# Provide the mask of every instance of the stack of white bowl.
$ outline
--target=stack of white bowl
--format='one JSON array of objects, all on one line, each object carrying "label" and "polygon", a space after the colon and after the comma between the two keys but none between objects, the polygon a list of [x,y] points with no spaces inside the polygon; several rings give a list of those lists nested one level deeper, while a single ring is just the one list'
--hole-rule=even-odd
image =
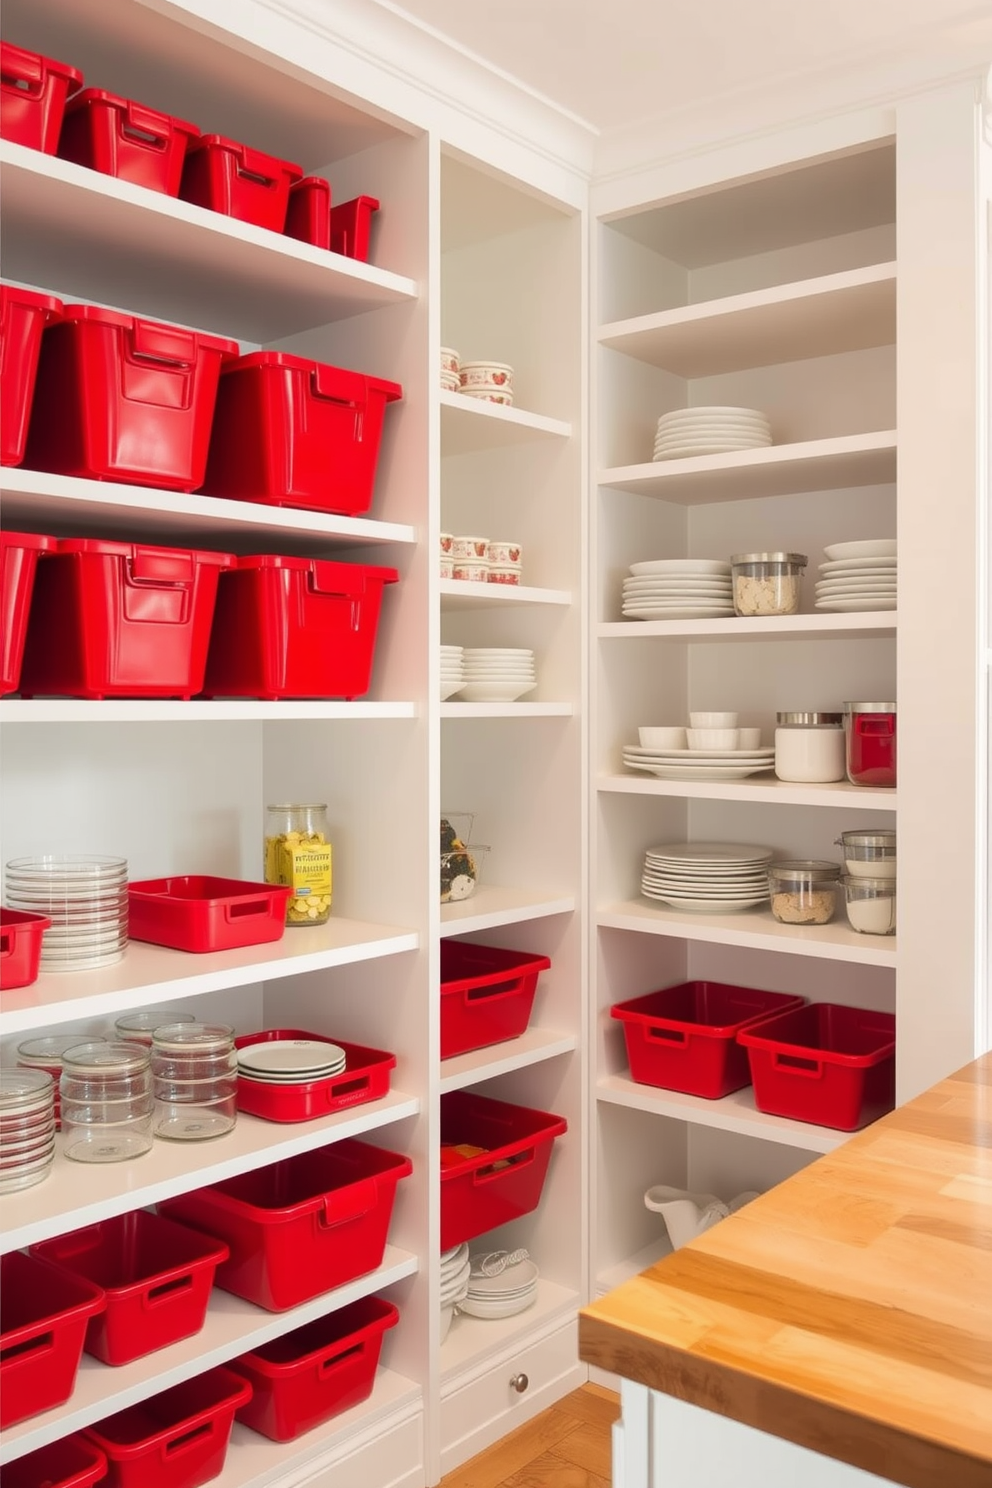
[{"label": "stack of white bowl", "polygon": [[464,683],[460,690],[460,699],[468,701],[513,701],[536,688],[536,671],[533,651],[526,648],[477,648],[463,648],[463,667]]},{"label": "stack of white bowl", "polygon": [[128,898],[127,861],[123,858],[86,855],[48,855],[13,859],[6,864],[6,896],[9,907],[46,915],[53,922],[43,937],[39,968],[45,972],[88,970],[112,964],[123,958],[128,940]]},{"label": "stack of white bowl", "polygon": [[766,417],[760,410],[729,406],[707,406],[677,410],[664,414],[658,419],[653,456],[654,461],[696,457],[769,446],[772,442],[771,428]]},{"label": "stack of white bowl", "polygon": [[460,355],[456,349],[441,346],[441,385],[443,391],[458,392],[460,387]]},{"label": "stack of white bowl", "polygon": [[460,363],[459,375],[461,392],[467,396],[484,401],[509,406],[513,403],[512,381],[514,369],[508,364],[491,361],[473,361]]},{"label": "stack of white bowl", "polygon": [[825,548],[826,561],[819,565],[819,578],[816,583],[815,608],[819,610],[851,612],[894,610],[897,605],[897,539],[877,539],[845,542],[830,545]]},{"label": "stack of white bowl", "polygon": [[455,1308],[460,1305],[467,1293],[471,1267],[468,1242],[465,1242],[441,1254],[441,1291],[440,1300],[441,1322],[440,1338],[442,1343],[450,1328]]},{"label": "stack of white bowl", "polygon": [[464,684],[463,647],[455,645],[442,645],[440,663],[440,700],[444,701],[460,690]]},{"label": "stack of white bowl", "polygon": [[510,1252],[496,1252],[472,1256],[467,1293],[458,1306],[459,1312],[481,1319],[498,1320],[524,1311],[536,1302],[539,1272],[536,1264],[530,1259],[526,1250]]},{"label": "stack of white bowl", "polygon": [[51,1074],[40,1069],[11,1068],[0,1071],[0,1193],[29,1187],[45,1178],[50,1170],[54,1158],[56,1121],[54,1104],[55,1088]]}]

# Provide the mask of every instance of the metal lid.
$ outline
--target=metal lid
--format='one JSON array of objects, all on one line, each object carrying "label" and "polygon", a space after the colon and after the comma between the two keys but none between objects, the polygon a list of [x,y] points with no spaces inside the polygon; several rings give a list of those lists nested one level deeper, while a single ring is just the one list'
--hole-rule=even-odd
[{"label": "metal lid", "polygon": [[805,567],[808,563],[808,555],[779,551],[771,551],[731,555],[731,565],[760,562],[782,562]]},{"label": "metal lid", "polygon": [[840,878],[842,870],[840,865],[826,860],[787,860],[769,864],[768,873],[780,879],[800,883],[818,883],[835,882]]},{"label": "metal lid", "polygon": [[873,848],[895,849],[896,843],[896,833],[894,829],[862,829],[843,832],[835,841],[837,845]]},{"label": "metal lid", "polygon": [[844,711],[849,714],[858,713],[865,713],[880,714],[896,712],[896,703],[892,701],[870,701],[866,702],[844,702]]},{"label": "metal lid", "polygon": [[843,721],[843,714],[839,712],[793,711],[777,712],[776,718],[779,725],[788,726],[841,726]]}]

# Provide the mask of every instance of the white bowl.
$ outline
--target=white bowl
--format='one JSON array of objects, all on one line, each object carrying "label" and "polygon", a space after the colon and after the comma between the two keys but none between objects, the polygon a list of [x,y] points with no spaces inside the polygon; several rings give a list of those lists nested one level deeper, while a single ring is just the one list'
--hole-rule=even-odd
[{"label": "white bowl", "polygon": [[739,715],[735,712],[704,712],[690,712],[689,717],[690,724],[693,729],[733,729],[737,727]]},{"label": "white bowl", "polygon": [[760,727],[739,728],[739,742],[738,747],[742,750],[758,750],[761,746],[761,731]]},{"label": "white bowl", "polygon": [[686,732],[688,747],[692,749],[715,750],[735,750],[739,748],[739,730],[735,728],[708,728],[689,728]]},{"label": "white bowl", "polygon": [[681,726],[665,726],[661,727],[642,727],[638,729],[639,742],[642,747],[660,749],[684,749],[686,745],[686,729]]},{"label": "white bowl", "polygon": [[528,681],[517,684],[489,683],[477,682],[467,683],[460,693],[462,701],[512,702],[532,691],[536,684]]}]

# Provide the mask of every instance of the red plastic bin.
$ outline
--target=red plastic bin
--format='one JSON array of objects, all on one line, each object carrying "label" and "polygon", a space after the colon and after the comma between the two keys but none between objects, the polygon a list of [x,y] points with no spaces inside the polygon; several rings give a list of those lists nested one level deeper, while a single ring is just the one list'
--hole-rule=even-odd
[{"label": "red plastic bin", "polygon": [[219,573],[235,561],[230,555],[199,550],[172,549],[94,539],[60,540],[57,551],[39,566],[24,652],[21,693],[95,698],[112,697],[191,697],[202,689]]},{"label": "red plastic bin", "polygon": [[3,1471],[4,1488],[88,1488],[104,1477],[107,1470],[107,1460],[102,1451],[80,1434],[74,1434],[50,1443],[5,1464]]},{"label": "red plastic bin", "polygon": [[756,1106],[762,1112],[851,1132],[869,1123],[893,1108],[895,1095],[895,1015],[818,1002],[771,1019],[737,1035],[749,1054]]},{"label": "red plastic bin", "polygon": [[29,985],[37,980],[43,934],[53,923],[47,916],[0,907],[0,989],[11,990]]},{"label": "red plastic bin", "polygon": [[58,147],[59,156],[94,170],[174,197],[178,194],[187,147],[201,135],[197,127],[152,108],[101,89],[87,88],[75,96],[66,107]]},{"label": "red plastic bin", "polygon": [[61,319],[43,335],[25,461],[32,468],[94,479],[137,483],[189,492],[202,486],[222,362],[238,355],[238,343],[201,332],[93,306],[64,304]]},{"label": "red plastic bin", "polygon": [[221,375],[204,486],[209,495],[350,515],[368,512],[372,503],[386,405],[403,397],[399,384],[283,352],[259,350],[226,364]]},{"label": "red plastic bin", "polygon": [[56,152],[66,99],[81,86],[84,74],[72,66],[6,42],[0,42],[0,136],[21,145],[51,154]]},{"label": "red plastic bin", "polygon": [[[239,1071],[237,1086],[237,1110],[269,1121],[289,1123],[312,1120],[349,1107],[385,1097],[390,1089],[390,1072],[396,1065],[396,1056],[388,1052],[335,1039],[336,1045],[345,1052],[346,1068],[337,1076],[285,1085],[249,1079]],[[238,1037],[235,1042],[238,1049],[275,1039],[322,1039],[324,1035],[297,1029],[272,1029]]]},{"label": "red plastic bin", "polygon": [[366,263],[369,257],[372,215],[379,210],[380,202],[371,196],[363,195],[331,208],[330,229],[330,245],[332,251]]},{"label": "red plastic bin", "polygon": [[381,1264],[398,1181],[413,1172],[410,1158],[350,1138],[328,1147],[314,1150],[160,1203],[160,1211],[228,1242],[231,1257],[217,1269],[216,1285],[270,1311],[284,1311],[372,1271]]},{"label": "red plastic bin", "polygon": [[482,1096],[468,1090],[455,1090],[441,1096],[441,1147],[466,1144],[486,1149],[476,1157],[446,1159],[442,1150],[441,1189],[441,1250],[446,1250],[533,1211],[539,1204],[550,1161],[554,1139],[568,1130],[565,1118]]},{"label": "red plastic bin", "polygon": [[18,1250],[0,1256],[0,1429],[64,1403],[72,1395],[89,1319],[105,1307],[105,1296],[101,1287]]},{"label": "red plastic bin", "polygon": [[661,989],[612,1006],[610,1015],[623,1023],[630,1073],[635,1082],[716,1100],[750,1084],[750,1069],[746,1050],[735,1040],[739,1030],[766,1017],[803,1005],[803,997],[708,981],[692,981]]},{"label": "red plastic bin", "polygon": [[0,695],[16,691],[20,683],[24,649],[39,556],[57,548],[57,540],[47,536],[6,531],[0,531]]},{"label": "red plastic bin", "polygon": [[526,1030],[531,1014],[540,973],[550,968],[550,958],[502,948],[444,939],[441,944],[440,1056],[442,1060],[469,1051],[516,1038]]},{"label": "red plastic bin", "polygon": [[222,1473],[236,1411],[250,1399],[251,1385],[232,1371],[219,1366],[112,1415],[86,1429],[85,1436],[106,1455],[109,1471],[100,1488],[195,1488]]},{"label": "red plastic bin", "polygon": [[187,151],[179,194],[186,200],[219,213],[280,233],[284,230],[291,185],[304,175],[301,167],[222,136],[214,134],[203,136]]},{"label": "red plastic bin", "polygon": [[103,1289],[107,1301],[104,1310],[88,1320],[84,1350],[109,1365],[120,1366],[201,1331],[216,1268],[228,1255],[228,1246],[157,1214],[137,1210],[31,1246],[29,1253]]},{"label": "red plastic bin", "polygon": [[356,698],[369,689],[384,586],[399,579],[395,569],[298,557],[265,555],[241,557],[220,582],[203,691],[209,696],[254,697],[271,700],[289,698]]},{"label": "red plastic bin", "polygon": [[330,183],[322,177],[306,176],[291,185],[284,231],[286,235],[321,249],[330,250],[331,242],[331,206],[332,196]]},{"label": "red plastic bin", "polygon": [[237,1411],[237,1420],[278,1443],[289,1441],[370,1397],[385,1333],[399,1321],[398,1309],[392,1304],[372,1295],[288,1333],[234,1360],[231,1367],[249,1381],[253,1391],[251,1400]]},{"label": "red plastic bin", "polygon": [[279,941],[285,932],[285,905],[293,890],[287,887],[204,875],[187,875],[133,882],[129,883],[129,938],[193,953],[205,953]]},{"label": "red plastic bin", "polygon": [[63,315],[63,302],[53,296],[5,284],[0,287],[0,465],[20,465],[25,454],[44,326]]}]

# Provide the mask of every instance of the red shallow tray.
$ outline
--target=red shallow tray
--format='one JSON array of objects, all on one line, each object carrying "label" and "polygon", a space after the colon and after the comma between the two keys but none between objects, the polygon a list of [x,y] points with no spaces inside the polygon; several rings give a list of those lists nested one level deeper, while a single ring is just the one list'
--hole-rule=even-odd
[{"label": "red shallow tray", "polygon": [[64,305],[57,297],[0,283],[0,465],[17,466],[24,460],[44,327],[61,317]]},{"label": "red shallow tray", "polygon": [[288,1333],[233,1361],[232,1368],[251,1382],[253,1399],[238,1410],[236,1419],[269,1438],[281,1442],[292,1440],[362,1401],[371,1394],[385,1332],[398,1323],[399,1311],[393,1304],[372,1295]]},{"label": "red shallow tray", "polygon": [[[396,1056],[387,1052],[334,1039],[346,1056],[346,1068],[341,1074],[324,1079],[283,1086],[251,1079],[239,1073],[237,1087],[238,1110],[273,1122],[295,1122],[312,1120],[351,1106],[383,1098],[390,1090],[390,1073],[396,1064]],[[238,1037],[235,1041],[238,1048],[275,1039],[323,1039],[326,1035],[295,1029],[273,1029]]]},{"label": "red shallow tray", "polygon": [[756,1107],[766,1113],[847,1131],[859,1129],[893,1108],[895,1095],[895,1015],[826,1003],[810,1004],[741,1031],[738,1037],[749,1053]]},{"label": "red shallow tray", "polygon": [[236,1410],[249,1400],[251,1388],[247,1381],[222,1366],[183,1382],[86,1428],[86,1436],[107,1456],[108,1474],[100,1488],[193,1488],[218,1476],[223,1469]]},{"label": "red shallow tray", "polygon": [[551,965],[550,958],[502,948],[444,939],[441,943],[440,1055],[442,1059],[518,1037],[526,1030],[533,1006],[539,975]]},{"label": "red shallow tray", "polygon": [[72,66],[3,41],[0,45],[0,136],[18,144],[50,154],[55,153],[67,97],[81,86],[84,74]]},{"label": "red shallow tray", "polygon": [[69,1274],[44,1261],[15,1250],[0,1257],[0,1429],[64,1403],[72,1395],[89,1319],[105,1307],[105,1294],[99,1286]]},{"label": "red shallow tray", "polygon": [[103,1289],[106,1297],[106,1308],[88,1321],[84,1350],[109,1365],[120,1366],[197,1333],[203,1326],[216,1266],[228,1258],[228,1246],[157,1214],[137,1210],[31,1246],[29,1253]]},{"label": "red shallow tray", "polygon": [[279,941],[285,932],[285,905],[293,890],[287,887],[204,875],[185,875],[129,883],[129,938],[197,954]]},{"label": "red shallow tray", "polygon": [[0,907],[0,989],[11,990],[29,985],[37,980],[43,932],[51,926],[51,920],[46,916]]},{"label": "red shallow tray", "polygon": [[471,1091],[457,1090],[441,1096],[441,1146],[469,1144],[487,1149],[481,1155],[441,1164],[441,1250],[446,1250],[533,1211],[539,1204],[550,1161],[554,1139],[568,1130],[564,1117],[481,1096]]},{"label": "red shallow tray", "polygon": [[75,96],[66,107],[58,148],[61,157],[106,174],[175,197],[178,193],[185,155],[189,144],[200,136],[196,126],[129,99],[96,88],[87,88]]},{"label": "red shallow tray", "polygon": [[219,213],[281,233],[285,225],[290,186],[303,175],[301,167],[219,135],[204,135],[187,151],[179,194],[185,199]]},{"label": "red shallow tray", "polygon": [[750,1070],[746,1051],[736,1040],[737,1031],[766,1017],[803,1005],[803,997],[708,981],[691,981],[649,993],[612,1006],[610,1016],[622,1022],[631,1076],[636,1082],[716,1100],[750,1084]]},{"label": "red shallow tray", "polygon": [[3,1470],[3,1488],[88,1488],[104,1477],[107,1470],[107,1460],[102,1451],[80,1434],[74,1434],[51,1443],[5,1464]]}]

